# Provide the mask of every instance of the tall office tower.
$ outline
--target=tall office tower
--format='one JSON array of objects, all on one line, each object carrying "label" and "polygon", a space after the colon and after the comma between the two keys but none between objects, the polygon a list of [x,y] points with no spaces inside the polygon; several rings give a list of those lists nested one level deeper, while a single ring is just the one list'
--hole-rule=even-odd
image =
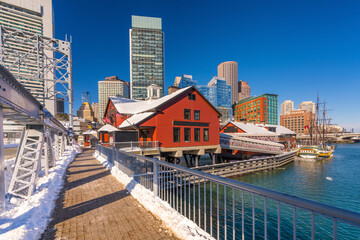
[{"label": "tall office tower", "polygon": [[224,78],[226,80],[227,84],[231,85],[232,90],[231,99],[232,104],[236,102],[238,99],[238,63],[233,61],[226,61],[228,62],[224,62],[219,65],[218,66],[218,77]]},{"label": "tall office tower", "polygon": [[87,92],[82,92],[81,97],[81,99],[82,103],[86,102],[90,103],[91,99],[90,92],[86,91]]},{"label": "tall office tower", "polygon": [[309,112],[315,113],[315,103],[314,103],[311,101],[303,101],[299,106],[299,110],[305,110]]},{"label": "tall office tower", "polygon": [[[0,0],[0,26],[9,27],[31,33],[53,38],[53,30],[54,32],[52,1],[50,0]],[[44,96],[45,88],[51,88],[50,82],[41,80],[34,80],[34,78],[29,78],[36,74],[36,69],[38,68],[37,59],[28,58],[26,63],[27,67],[25,69],[22,65],[20,69],[14,67],[10,70],[14,75],[24,86],[28,90],[36,97],[38,101],[45,105],[45,106],[51,113],[56,114],[56,98],[47,100],[44,100]],[[6,50],[15,49],[21,54],[29,52],[34,46],[26,42],[20,43],[9,42],[9,46],[5,46]],[[9,67],[13,62],[5,62],[5,67]],[[47,56],[52,56],[52,52],[46,52]]]},{"label": "tall office tower", "polygon": [[164,96],[164,51],[162,25],[161,18],[146,17],[140,16],[132,16],[132,27],[130,31],[130,94],[132,99],[146,99],[147,95],[147,87],[152,84],[155,84],[161,87],[161,96]]},{"label": "tall office tower", "polygon": [[104,80],[98,82],[98,94],[99,104],[98,109],[99,113],[99,117],[98,121],[102,123],[103,116],[106,110],[106,106],[108,102],[109,97],[112,96],[116,97],[129,98],[129,88],[128,83],[122,80],[121,80],[116,76],[111,76],[113,77],[108,77]]},{"label": "tall office tower", "polygon": [[288,100],[284,101],[281,105],[281,115],[286,115],[290,114],[290,112],[294,110],[294,102],[291,101],[291,100]]},{"label": "tall office tower", "polygon": [[251,96],[251,89],[249,85],[248,86],[248,82],[241,80],[238,83],[238,100],[241,100],[247,98]]}]

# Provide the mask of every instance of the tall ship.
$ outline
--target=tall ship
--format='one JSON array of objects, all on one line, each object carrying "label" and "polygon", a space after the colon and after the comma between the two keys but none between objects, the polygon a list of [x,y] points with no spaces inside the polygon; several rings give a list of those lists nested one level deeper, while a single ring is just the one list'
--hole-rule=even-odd
[{"label": "tall ship", "polygon": [[332,158],[335,147],[329,144],[327,136],[327,132],[329,128],[330,124],[330,119],[326,119],[326,112],[325,101],[323,104],[322,118],[319,117],[319,97],[317,97],[316,109],[315,118],[311,118],[311,122],[309,127],[310,141],[308,145],[301,146],[298,152],[298,156],[302,158],[312,159],[321,158]]}]

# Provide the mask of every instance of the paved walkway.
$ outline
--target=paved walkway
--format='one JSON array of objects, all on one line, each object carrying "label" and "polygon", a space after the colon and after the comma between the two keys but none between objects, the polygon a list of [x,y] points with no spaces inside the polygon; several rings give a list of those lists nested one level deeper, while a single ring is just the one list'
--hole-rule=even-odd
[{"label": "paved walkway", "polygon": [[67,178],[58,199],[52,216],[52,220],[41,239],[99,239],[103,240],[110,239],[176,239],[169,230],[164,229],[161,222],[154,217],[151,213],[146,210],[129,194],[122,184],[117,181],[103,165],[92,156],[93,150],[84,149],[83,153],[77,156],[73,162],[69,165],[67,172]]}]

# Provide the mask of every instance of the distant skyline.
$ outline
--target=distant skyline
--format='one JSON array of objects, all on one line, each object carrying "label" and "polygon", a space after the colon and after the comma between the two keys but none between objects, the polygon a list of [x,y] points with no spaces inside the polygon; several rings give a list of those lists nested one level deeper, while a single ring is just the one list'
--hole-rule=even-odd
[{"label": "distant skyline", "polygon": [[66,34],[72,36],[74,92],[74,112],[81,106],[81,92],[89,91],[93,101],[98,102],[97,83],[106,77],[115,75],[126,81],[130,81],[129,58],[129,30],[131,26],[131,15],[145,16],[162,18],[165,52],[165,89],[173,83],[176,76],[189,73],[201,84],[205,84],[217,75],[217,66],[223,61],[237,61],[239,69],[238,79],[249,82],[253,96],[269,93],[278,94],[279,105],[288,98],[297,103],[304,101],[316,101],[317,91],[321,100],[326,100],[328,109],[335,109],[328,113],[335,123],[349,130],[353,128],[360,132],[359,90],[360,86],[360,28],[359,1],[246,1],[205,1],[101,1],[89,0],[85,1],[53,0],[55,23],[55,38],[64,39]]}]

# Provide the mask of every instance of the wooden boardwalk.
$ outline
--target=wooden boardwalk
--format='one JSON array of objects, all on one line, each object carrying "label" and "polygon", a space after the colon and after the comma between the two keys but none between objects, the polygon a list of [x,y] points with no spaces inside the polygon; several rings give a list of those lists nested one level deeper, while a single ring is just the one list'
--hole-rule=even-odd
[{"label": "wooden boardwalk", "polygon": [[120,239],[176,239],[171,232],[163,227],[161,222],[145,209],[129,194],[122,184],[117,181],[103,165],[92,156],[93,150],[84,149],[83,153],[77,156],[73,162],[69,165],[67,172],[67,178],[57,200],[50,224],[40,239]]}]

